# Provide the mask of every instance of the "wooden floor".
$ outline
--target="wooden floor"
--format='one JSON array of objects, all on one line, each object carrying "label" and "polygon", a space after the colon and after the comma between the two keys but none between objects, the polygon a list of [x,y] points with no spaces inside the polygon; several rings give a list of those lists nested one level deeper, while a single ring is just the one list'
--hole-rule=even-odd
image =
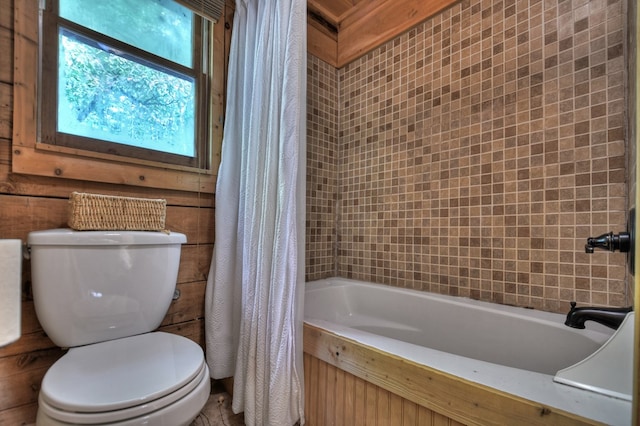
[{"label": "wooden floor", "polygon": [[200,414],[190,426],[244,426],[244,418],[242,413],[237,415],[232,412],[231,405],[231,397],[225,392],[219,392],[214,389],[207,403]]}]

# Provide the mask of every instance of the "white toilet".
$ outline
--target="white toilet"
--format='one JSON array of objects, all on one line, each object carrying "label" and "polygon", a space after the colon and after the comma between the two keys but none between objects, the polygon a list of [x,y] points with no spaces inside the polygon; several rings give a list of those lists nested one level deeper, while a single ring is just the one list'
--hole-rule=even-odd
[{"label": "white toilet", "polygon": [[181,246],[187,240],[184,234],[174,233],[123,231],[74,231],[65,229],[30,232],[28,238],[31,260],[33,296],[37,316],[43,328],[54,343],[69,350],[46,373],[40,390],[37,425],[147,425],[174,426],[190,424],[206,403],[210,392],[210,377],[201,347],[187,338],[163,332],[152,332],[160,325],[171,303],[177,278]]}]

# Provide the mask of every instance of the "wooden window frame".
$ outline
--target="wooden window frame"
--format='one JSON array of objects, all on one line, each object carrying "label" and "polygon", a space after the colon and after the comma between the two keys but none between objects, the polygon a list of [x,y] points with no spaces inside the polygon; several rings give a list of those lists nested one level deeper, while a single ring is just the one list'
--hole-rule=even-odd
[{"label": "wooden window frame", "polygon": [[197,192],[214,193],[217,169],[219,164],[222,137],[224,108],[223,104],[226,75],[225,60],[228,46],[225,42],[225,16],[216,24],[210,39],[211,57],[209,65],[213,71],[210,84],[209,126],[207,130],[209,143],[209,168],[184,166],[90,151],[45,143],[39,140],[38,129],[38,98],[39,94],[38,71],[40,66],[39,51],[40,12],[37,1],[15,2],[14,17],[14,103],[12,157],[12,172],[23,174],[146,187]]},{"label": "wooden window frame", "polygon": [[[169,61],[157,57],[139,49],[129,47],[124,43],[111,39],[101,34],[58,16],[58,11],[54,8],[61,2],[47,0],[47,10],[42,13],[41,26],[43,33],[41,40],[48,40],[45,46],[40,46],[41,69],[39,79],[42,88],[40,99],[39,139],[41,143],[83,149],[94,152],[110,153],[127,158],[148,159],[162,163],[174,164],[206,170],[210,168],[209,153],[207,143],[209,135],[202,131],[208,121],[208,76],[206,72],[206,59],[203,51],[208,44],[205,38],[214,26],[195,14],[193,45],[193,67],[176,66]],[[59,58],[59,28],[63,28],[88,39],[106,44],[128,53],[133,52],[141,59],[177,72],[192,78],[196,85],[195,102],[197,114],[196,121],[195,145],[196,156],[189,157],[86,137],[57,132],[57,119],[59,74],[58,70]],[[205,31],[203,25],[210,26]]]}]

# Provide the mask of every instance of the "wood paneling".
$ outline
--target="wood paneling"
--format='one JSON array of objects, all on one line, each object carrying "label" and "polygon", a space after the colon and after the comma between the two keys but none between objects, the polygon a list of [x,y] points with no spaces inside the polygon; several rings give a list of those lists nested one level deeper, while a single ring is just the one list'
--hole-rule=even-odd
[{"label": "wood paneling", "polygon": [[377,47],[385,43],[457,2],[459,0],[434,0],[430,1],[416,0],[364,0],[351,2],[340,0],[308,0],[308,7],[311,13],[319,16],[337,29],[337,40],[335,44],[336,57],[333,56],[334,44],[320,28],[320,24],[311,17],[308,21],[308,47],[310,53],[327,62],[340,68]]},{"label": "wood paneling", "polygon": [[374,3],[369,3],[364,7],[346,18],[341,24],[338,36],[338,65],[341,67],[363,55],[375,48],[403,33],[416,25],[455,3],[457,0],[381,0]]},{"label": "wood paneling", "polygon": [[[0,138],[5,139],[11,139],[12,125],[12,113],[13,101],[12,86],[4,82],[0,82]],[[4,68],[4,63],[0,67]]]},{"label": "wood paneling", "polygon": [[[0,193],[0,235],[4,238],[18,238],[25,241],[28,233],[35,230],[66,227],[68,206],[68,198],[34,196],[26,194]],[[167,205],[166,229],[171,231],[184,233],[187,238],[187,248],[196,245],[211,245],[214,238],[214,209],[197,205],[193,207]],[[5,168],[0,164],[0,176],[7,172]],[[143,196],[149,196],[142,192],[136,194]]]},{"label": "wood paneling", "polygon": [[455,426],[463,424],[401,397],[349,373],[343,371],[330,364],[316,358],[305,352],[304,357],[305,379],[305,407],[306,421],[309,426],[374,425],[403,426],[423,426],[442,425]]},{"label": "wood paneling", "polygon": [[380,0],[307,0],[308,9],[314,13],[319,15],[332,24],[337,27],[349,16],[366,6],[369,3],[374,3]]},{"label": "wood paneling", "polygon": [[206,280],[201,282],[181,283],[177,285],[177,289],[180,293],[180,297],[173,301],[162,323],[162,326],[176,324],[200,319],[204,317],[204,303],[206,284]]},{"label": "wood paneling", "polygon": [[[59,359],[64,353],[60,348],[52,349],[0,358],[0,389],[11,389],[11,392],[0,392],[0,406],[7,407],[18,407],[22,405],[29,405],[37,402],[38,396],[38,390],[42,379],[49,366]],[[17,382],[21,386],[16,386]]]},{"label": "wood paneling", "polygon": [[[0,53],[0,57],[3,60],[13,57],[13,38],[11,30],[0,26]],[[9,67],[0,67],[0,82],[4,82],[9,83],[13,81],[13,69]]]},{"label": "wood paneling", "polygon": [[337,26],[340,21],[340,17],[353,8],[354,4],[348,0],[307,0],[308,9],[321,16],[332,24]]},{"label": "wood paneling", "polygon": [[[135,186],[141,185],[153,188],[163,188],[179,190],[183,188],[191,188],[193,192],[201,191],[207,193],[213,193],[215,185],[215,176],[206,174],[190,173],[178,170],[160,169],[151,165],[122,163],[114,167],[114,162],[99,158],[91,158],[90,163],[87,157],[83,158],[76,154],[79,150],[48,146],[51,150],[44,147],[35,148],[35,142],[31,144],[18,145],[14,143],[13,158],[13,172],[56,178],[61,177],[77,180],[87,180]],[[100,157],[103,155],[91,153],[91,157]],[[89,179],[82,179],[88,175]]]},{"label": "wood paneling", "polygon": [[14,25],[14,9],[13,0],[0,0],[0,5],[2,8],[2,13],[0,13],[0,27],[3,27],[12,30]]},{"label": "wood paneling", "polygon": [[315,56],[333,66],[337,67],[338,46],[337,45],[337,34],[332,32],[312,18],[308,18],[308,24],[307,45],[308,53]]},{"label": "wood paneling", "polygon": [[[13,41],[14,0],[0,0],[0,238],[19,238],[25,242],[30,231],[66,226],[68,196],[72,191],[89,192],[137,197],[162,198],[167,200],[166,227],[172,231],[184,233],[189,241],[183,247],[177,286],[181,293],[180,299],[173,301],[162,323],[160,330],[183,335],[204,346],[204,296],[215,236],[214,223],[215,206],[213,187],[202,186],[200,192],[182,191],[171,185],[148,187],[134,182],[130,185],[97,182],[90,176],[83,180],[46,176],[55,162],[43,162],[37,166],[49,171],[40,176],[16,173],[12,169],[15,155],[28,155],[23,152],[18,154],[12,150],[13,98]],[[49,367],[65,353],[51,342],[42,329],[35,314],[30,285],[30,263],[26,259],[23,264],[22,335],[18,341],[0,349],[0,425],[16,425],[34,422],[37,408],[37,396],[42,378]],[[214,43],[228,51],[230,30],[222,23],[215,26]],[[224,84],[214,86],[214,115],[222,117],[225,91]],[[226,69],[227,55],[216,55],[214,67]],[[222,122],[219,118],[211,132],[222,132]],[[103,172],[118,176],[118,168],[106,167]],[[175,180],[190,179],[189,175],[176,171]],[[228,7],[225,14],[227,21],[233,17],[233,8]],[[21,6],[38,2],[20,2]],[[219,150],[219,145],[212,150]]]},{"label": "wood paneling", "polygon": [[[395,425],[408,424],[415,425],[448,424],[481,424],[575,425],[596,424],[584,418],[517,397],[399,358],[309,325],[304,324],[305,399],[307,406],[306,414],[310,425],[339,424],[360,424],[367,425],[384,424]],[[346,379],[350,375],[354,385],[348,384]],[[344,377],[339,377],[336,369],[342,370]],[[329,395],[343,394],[341,399]]]},{"label": "wood paneling", "polygon": [[210,208],[214,208],[214,195],[209,193],[201,193],[195,196],[181,191],[165,190],[160,189],[114,186],[114,185],[63,179],[56,179],[56,185],[52,187],[50,178],[12,173],[10,168],[11,154],[11,141],[0,138],[0,165],[6,165],[6,168],[0,167],[0,194],[27,194],[33,196],[54,197],[68,199],[70,193],[74,191],[87,192],[96,192],[108,195],[116,195],[155,198],[163,198],[167,200],[168,206],[167,229],[178,231],[175,227],[184,228],[180,223],[188,219],[183,216],[174,217],[171,213],[173,206],[180,206]]}]

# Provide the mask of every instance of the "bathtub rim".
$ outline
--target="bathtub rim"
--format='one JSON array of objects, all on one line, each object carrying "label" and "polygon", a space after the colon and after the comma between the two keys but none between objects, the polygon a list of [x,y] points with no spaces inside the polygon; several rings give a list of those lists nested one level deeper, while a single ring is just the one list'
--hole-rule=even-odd
[{"label": "bathtub rim", "polygon": [[[364,331],[354,329],[324,320],[305,317],[305,351],[320,359],[357,376],[361,376],[342,367],[344,358],[336,360],[331,357],[332,352],[325,349],[320,354],[316,348],[308,348],[307,335],[312,327],[323,331],[339,339],[369,348],[375,353],[380,352],[393,357],[405,359],[412,364],[421,365],[433,374],[444,374],[452,380],[462,381],[487,389],[506,398],[522,399],[544,411],[544,407],[563,413],[570,417],[578,417],[585,420],[611,424],[629,424],[631,420],[631,402],[553,382],[553,376],[499,365],[451,354],[380,336]],[[342,286],[351,283],[379,286],[384,285],[343,278],[330,278],[309,282],[306,287],[307,291],[312,291],[316,282],[342,282]],[[547,316],[548,312],[527,309],[527,314]],[[451,296],[427,293],[430,296],[447,299],[456,297]],[[464,298],[474,304],[485,304],[489,303]],[[391,286],[388,286],[390,290],[405,291]],[[528,383],[532,386],[524,387],[519,384]],[[503,305],[495,305],[502,310]],[[514,307],[503,306],[508,310]],[[465,416],[463,421],[470,421]],[[419,291],[406,289],[412,292]],[[394,391],[398,389],[387,389]]]},{"label": "bathtub rim", "polygon": [[[445,301],[454,305],[471,305],[480,310],[495,310],[507,315],[518,315],[518,312],[525,313],[526,311],[526,316],[537,322],[555,322],[556,317],[560,318],[562,314],[549,312],[537,309],[520,307],[511,305],[507,305],[475,299],[463,296],[454,296],[389,285],[381,283],[367,282],[354,279],[339,277],[331,277],[310,281],[305,284],[305,293],[310,291],[321,290],[314,288],[323,285],[328,285],[332,287],[342,287],[352,285],[364,285],[373,287],[392,292],[407,292],[422,297],[432,299]],[[613,330],[595,322],[587,322],[584,330],[569,329],[579,333],[586,333],[592,340],[597,341],[602,344],[614,334]],[[557,328],[565,328],[564,324],[556,323]]]}]

